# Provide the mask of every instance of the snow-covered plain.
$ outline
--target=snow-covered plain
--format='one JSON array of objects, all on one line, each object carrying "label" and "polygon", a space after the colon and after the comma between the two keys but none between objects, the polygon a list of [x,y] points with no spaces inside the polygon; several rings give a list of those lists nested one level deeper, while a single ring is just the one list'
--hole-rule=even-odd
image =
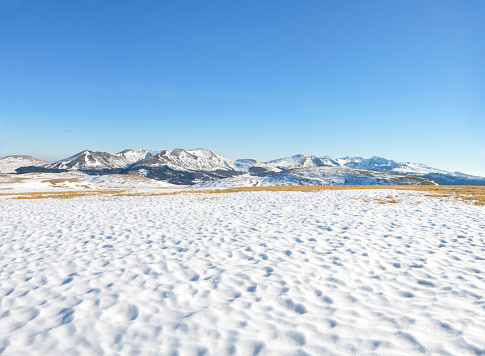
[{"label": "snow-covered plain", "polygon": [[[424,196],[420,193],[390,190],[343,190],[312,193],[296,192],[246,192],[227,194],[185,194],[164,196],[104,197],[28,200],[0,199],[0,353],[7,355],[301,355],[415,355],[485,355],[485,207]],[[378,200],[390,196],[399,203],[379,204]]]},{"label": "snow-covered plain", "polygon": [[159,181],[138,176],[113,174],[107,175],[88,175],[78,171],[70,171],[72,172],[54,173],[30,173],[18,175],[16,174],[0,174],[0,194],[5,193],[38,192],[52,192],[73,191],[103,189],[127,189],[131,190],[164,188],[173,187],[179,187],[163,181]]}]

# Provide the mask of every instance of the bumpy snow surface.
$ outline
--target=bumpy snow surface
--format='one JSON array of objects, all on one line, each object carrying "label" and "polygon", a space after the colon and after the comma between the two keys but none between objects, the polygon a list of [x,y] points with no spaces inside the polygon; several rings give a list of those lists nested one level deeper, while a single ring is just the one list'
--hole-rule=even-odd
[{"label": "bumpy snow surface", "polygon": [[[485,208],[454,201],[442,201],[415,193],[390,190],[347,190],[312,193],[294,192],[252,192],[248,193],[105,198],[89,197],[66,200],[0,200],[0,353],[7,355],[131,355],[347,355],[351,354],[388,355],[434,354],[451,355],[484,355],[485,348]],[[373,199],[391,195],[399,203],[379,204]]]}]

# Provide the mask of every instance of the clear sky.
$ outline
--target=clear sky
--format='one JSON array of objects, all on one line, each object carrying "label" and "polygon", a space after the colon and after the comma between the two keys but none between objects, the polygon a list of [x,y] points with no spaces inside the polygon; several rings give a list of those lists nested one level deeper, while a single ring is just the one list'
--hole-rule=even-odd
[{"label": "clear sky", "polygon": [[377,155],[401,161],[421,162],[435,167],[485,176],[485,0],[310,1],[260,0],[229,1],[89,0],[0,0],[0,155],[25,154],[52,161],[89,149],[115,153],[127,148],[167,149],[203,147],[232,158],[253,158],[264,161],[301,153],[336,157]]}]

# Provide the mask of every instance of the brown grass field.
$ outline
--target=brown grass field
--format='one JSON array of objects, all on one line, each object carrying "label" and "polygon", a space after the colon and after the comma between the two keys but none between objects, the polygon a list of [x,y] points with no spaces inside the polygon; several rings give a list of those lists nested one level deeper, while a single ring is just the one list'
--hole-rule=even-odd
[{"label": "brown grass field", "polygon": [[61,178],[59,179],[50,179],[44,180],[41,182],[49,183],[53,185],[56,185],[66,183],[83,183],[85,182],[77,178]]},{"label": "brown grass field", "polygon": [[[379,186],[374,186],[269,186],[247,187],[235,187],[216,189],[187,188],[176,191],[168,192],[131,193],[123,189],[109,189],[49,192],[0,193],[0,196],[9,196],[15,199],[43,199],[48,198],[63,199],[67,199],[85,196],[104,196],[108,197],[129,196],[157,196],[181,194],[218,194],[244,192],[277,191],[317,192],[324,190],[380,189],[389,189],[422,192],[426,196],[441,198],[454,198],[469,202],[478,205],[485,205],[485,186],[430,186],[426,185],[408,186]],[[398,203],[398,201],[389,196],[382,199],[375,200],[379,203]]]},{"label": "brown grass field", "polygon": [[29,178],[22,178],[15,175],[9,174],[0,174],[0,183],[19,183],[28,179]]}]

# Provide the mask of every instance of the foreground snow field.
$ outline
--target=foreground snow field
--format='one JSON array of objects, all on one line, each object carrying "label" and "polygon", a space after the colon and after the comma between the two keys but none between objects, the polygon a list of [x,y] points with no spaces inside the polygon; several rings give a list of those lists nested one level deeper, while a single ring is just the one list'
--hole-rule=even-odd
[{"label": "foreground snow field", "polygon": [[[318,355],[409,355],[414,354],[485,355],[485,207],[424,196],[418,192],[384,190],[341,190],[312,193],[296,192],[247,192],[227,194],[196,194],[138,197],[85,197],[70,199],[0,200],[0,353],[7,355]],[[378,204],[394,200],[399,203]]]}]

